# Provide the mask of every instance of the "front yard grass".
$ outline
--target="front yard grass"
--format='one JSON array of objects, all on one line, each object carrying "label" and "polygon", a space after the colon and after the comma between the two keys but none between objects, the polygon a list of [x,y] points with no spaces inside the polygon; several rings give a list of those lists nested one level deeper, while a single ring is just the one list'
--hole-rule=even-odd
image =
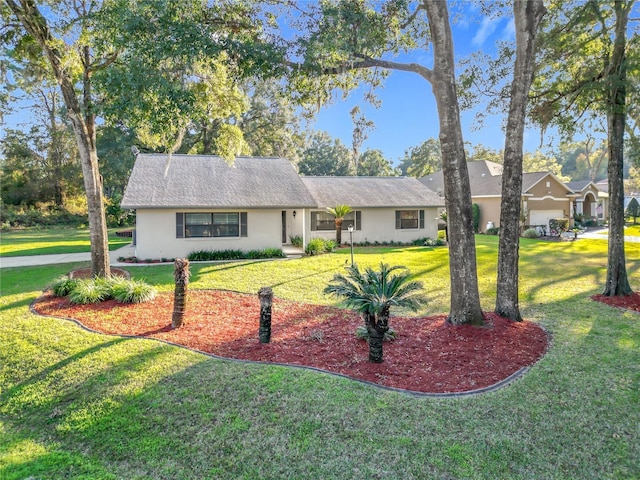
[{"label": "front yard grass", "polygon": [[[154,341],[103,336],[84,331],[68,321],[37,317],[27,307],[49,281],[79,265],[59,265],[1,270],[0,335],[0,478],[204,478],[415,479],[432,478],[631,479],[640,477],[640,410],[640,315],[590,301],[589,295],[601,292],[606,275],[606,241],[583,239],[565,244],[523,239],[521,247],[521,306],[525,317],[543,325],[553,336],[548,354],[521,379],[495,393],[453,400],[412,397],[312,371],[218,360]],[[193,264],[190,288],[221,288],[253,293],[268,284],[279,297],[333,305],[335,300],[320,293],[330,278],[350,260],[348,248],[334,254],[286,261]],[[420,313],[448,312],[449,297],[447,248],[355,249],[358,265],[405,264],[424,285],[429,302]],[[477,236],[478,265],[483,308],[490,311],[495,293],[497,237]],[[137,277],[167,290],[172,289],[172,266],[141,266],[128,269]],[[632,288],[640,290],[640,244],[627,244],[627,265]]]},{"label": "front yard grass", "polygon": [[[28,256],[32,255],[89,252],[90,246],[89,229],[67,228],[56,228],[36,229],[30,228],[1,232],[0,257]],[[126,227],[108,229],[109,249],[114,250],[131,243],[131,238],[123,238],[115,235],[115,231],[126,230]]]}]

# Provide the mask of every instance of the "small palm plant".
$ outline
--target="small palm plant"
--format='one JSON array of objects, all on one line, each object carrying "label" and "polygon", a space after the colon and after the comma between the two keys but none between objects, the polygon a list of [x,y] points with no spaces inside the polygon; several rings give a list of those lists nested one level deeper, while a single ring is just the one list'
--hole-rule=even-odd
[{"label": "small palm plant", "polygon": [[[391,306],[409,308],[415,311],[424,301],[424,297],[418,293],[422,288],[422,282],[410,281],[410,272],[401,266],[392,266],[381,263],[379,271],[375,271],[370,267],[361,272],[356,264],[347,268],[347,275],[336,274],[329,285],[325,288],[324,292],[344,298],[347,305],[357,311],[362,313],[369,337],[369,361],[380,364],[383,360],[383,341],[385,333],[389,330],[389,322],[390,310]],[[406,271],[399,273],[391,273],[402,269]]]},{"label": "small palm plant", "polygon": [[352,212],[352,208],[347,205],[338,205],[335,207],[328,207],[327,210],[335,219],[336,237],[336,241],[338,245],[341,245],[341,238],[342,226],[345,216]]},{"label": "small palm plant", "polygon": [[174,263],[174,278],[175,282],[174,299],[174,309],[172,315],[172,328],[179,328],[182,324],[186,307],[187,293],[187,286],[189,282],[190,273],[189,268],[189,260],[185,258],[186,259],[176,259]]}]

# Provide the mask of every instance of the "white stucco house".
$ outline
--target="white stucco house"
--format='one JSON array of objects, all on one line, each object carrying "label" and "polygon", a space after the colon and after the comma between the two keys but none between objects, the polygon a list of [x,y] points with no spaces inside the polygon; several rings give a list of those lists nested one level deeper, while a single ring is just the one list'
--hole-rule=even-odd
[{"label": "white stucco house", "polygon": [[136,257],[143,259],[172,258],[183,257],[194,251],[235,249],[246,250],[280,247],[290,241],[291,236],[301,236],[305,244],[313,237],[335,238],[333,219],[325,209],[341,204],[351,205],[355,212],[342,223],[345,231],[351,223],[355,228],[353,242],[376,241],[410,242],[416,239],[437,236],[437,210],[444,205],[443,199],[413,178],[403,177],[300,177],[290,162],[284,158],[238,157],[230,167],[221,157],[198,155],[138,154],[121,204],[122,208],[136,209]]}]

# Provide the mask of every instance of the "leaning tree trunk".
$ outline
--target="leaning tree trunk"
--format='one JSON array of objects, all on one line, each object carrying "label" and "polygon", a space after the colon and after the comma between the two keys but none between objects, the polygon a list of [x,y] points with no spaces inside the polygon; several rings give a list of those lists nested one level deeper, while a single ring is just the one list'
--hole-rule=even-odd
[{"label": "leaning tree trunk", "polygon": [[624,131],[626,120],[626,31],[628,16],[628,10],[624,9],[620,2],[616,2],[616,30],[614,48],[610,65],[608,101],[608,139],[609,161],[608,165],[609,207],[608,260],[606,283],[603,294],[609,296],[617,296],[630,294],[632,290],[628,281],[626,267],[624,243],[624,199],[623,176],[624,141]]},{"label": "leaning tree trunk", "polygon": [[515,1],[513,6],[516,31],[516,57],[513,81],[511,87],[511,100],[507,123],[502,181],[502,192],[496,305],[494,310],[497,314],[515,321],[522,321],[519,309],[518,282],[519,247],[523,161],[523,141],[528,95],[534,74],[535,40],[540,22],[546,10],[541,0],[534,0],[526,2]]},{"label": "leaning tree trunk", "polygon": [[342,230],[343,218],[335,218],[336,237],[336,241],[339,247],[341,244],[341,236]]},{"label": "leaning tree trunk", "polygon": [[445,200],[449,223],[449,262],[451,274],[451,309],[446,321],[452,324],[483,324],[483,313],[481,308],[478,288],[475,243],[473,231],[471,194],[462,133],[455,80],[455,67],[453,41],[446,2],[424,0],[423,5],[427,13],[434,53],[433,78],[431,82],[437,104],[440,126],[440,139],[443,167]]},{"label": "leaning tree trunk", "polygon": [[175,282],[174,297],[174,307],[172,315],[172,328],[178,328],[182,325],[187,301],[187,288],[189,281],[190,274],[189,267],[189,261],[186,259],[176,259],[174,263],[174,278]]},{"label": "leaning tree trunk", "polygon": [[92,110],[91,99],[91,61],[88,46],[82,51],[84,69],[83,92],[83,105],[76,95],[75,85],[65,64],[65,52],[61,51],[59,45],[52,36],[46,20],[32,0],[24,1],[19,5],[12,0],[8,0],[7,4],[38,44],[48,60],[56,80],[60,87],[78,146],[88,206],[88,215],[91,245],[92,273],[94,277],[110,277],[110,269],[108,240],[105,211],[102,193],[102,181],[99,173],[97,152],[95,138],[95,117]]}]

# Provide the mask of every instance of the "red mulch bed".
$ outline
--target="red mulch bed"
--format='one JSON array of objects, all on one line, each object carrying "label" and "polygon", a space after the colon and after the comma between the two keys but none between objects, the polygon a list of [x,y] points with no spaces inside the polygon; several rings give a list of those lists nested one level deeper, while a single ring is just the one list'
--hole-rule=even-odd
[{"label": "red mulch bed", "polygon": [[596,301],[612,306],[640,312],[640,293],[634,292],[629,295],[621,296],[617,296],[593,295],[591,298]]},{"label": "red mulch bed", "polygon": [[185,322],[181,328],[172,331],[171,322],[174,295],[166,293],[158,295],[154,301],[141,304],[120,304],[113,300],[93,305],[78,306],[69,304],[66,298],[56,298],[47,292],[33,307],[42,314],[75,319],[91,329],[104,333],[135,335],[166,340],[197,350],[228,358],[309,366],[386,386],[427,393],[465,392],[490,386],[508,377],[523,367],[532,365],[544,354],[548,341],[546,332],[536,324],[529,322],[512,322],[488,312],[485,327],[446,325],[444,315],[418,318],[392,317],[390,324],[398,333],[397,340],[384,343],[384,363],[376,364],[368,362],[368,344],[355,338],[355,331],[362,321],[359,315],[351,311],[332,307],[297,303],[275,298],[273,306],[271,344],[260,344],[258,340],[259,314],[260,308],[257,296],[225,291],[189,291]]}]

